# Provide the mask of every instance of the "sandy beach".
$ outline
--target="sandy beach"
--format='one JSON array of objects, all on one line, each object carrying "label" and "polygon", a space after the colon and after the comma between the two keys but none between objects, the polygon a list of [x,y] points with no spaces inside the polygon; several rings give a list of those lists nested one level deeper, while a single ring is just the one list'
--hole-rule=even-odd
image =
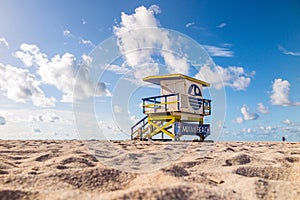
[{"label": "sandy beach", "polygon": [[108,142],[95,141],[85,142],[73,140],[16,141],[10,140],[0,140],[0,199],[300,199],[300,143],[280,142],[222,142],[212,143],[184,142],[178,143],[162,142],[116,141]]}]

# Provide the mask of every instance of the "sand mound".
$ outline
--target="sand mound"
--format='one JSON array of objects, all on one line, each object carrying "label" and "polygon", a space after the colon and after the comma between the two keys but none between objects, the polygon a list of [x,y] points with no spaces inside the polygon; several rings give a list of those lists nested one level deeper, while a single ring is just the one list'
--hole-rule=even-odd
[{"label": "sand mound", "polygon": [[14,190],[0,190],[0,198],[4,200],[11,200],[9,199],[17,200],[21,200],[34,199],[36,195],[36,193],[26,192],[28,191]]},{"label": "sand mound", "polygon": [[35,161],[42,162],[43,162],[50,159],[54,157],[57,157],[59,155],[51,154],[44,154],[46,155],[42,155],[36,158]]},{"label": "sand mound", "polygon": [[236,174],[248,177],[256,177],[263,178],[269,180],[289,180],[289,174],[286,169],[277,167],[239,167],[235,172]]},{"label": "sand mound", "polygon": [[166,199],[183,200],[204,200],[208,199],[212,200],[227,199],[240,199],[242,198],[233,191],[225,190],[221,192],[217,191],[216,188],[208,187],[203,185],[199,186],[194,185],[190,186],[184,185],[175,185],[171,187],[151,188],[146,188],[146,190],[137,190],[130,192],[124,194],[119,196],[111,199],[117,200],[134,199],[155,199],[162,200]]},{"label": "sand mound", "polygon": [[239,155],[232,157],[234,158],[228,159],[225,161],[227,166],[238,165],[244,165],[250,163],[252,158],[249,155],[245,154],[239,154]]},{"label": "sand mound", "polygon": [[56,176],[61,180],[71,185],[75,188],[78,189],[91,190],[108,191],[112,191],[121,189],[125,187],[135,176],[134,174],[131,174],[112,169],[102,169],[96,168],[98,169],[91,169],[82,171],[78,171],[70,173],[62,173]]},{"label": "sand mound", "polygon": [[160,200],[167,199],[191,199],[192,195],[195,193],[195,189],[191,187],[186,186],[182,185],[182,186],[163,188],[159,189],[153,188],[149,188],[146,190],[138,190],[131,192],[125,194],[118,197],[112,199],[118,200],[133,199],[162,199]]},{"label": "sand mound", "polygon": [[74,157],[70,157],[68,158],[67,158],[62,161],[61,160],[61,165],[66,167],[69,168],[67,167],[77,168],[94,167],[95,165],[95,164],[86,159],[82,158]]},{"label": "sand mound", "polygon": [[170,167],[166,169],[163,169],[163,171],[173,176],[177,177],[188,176],[189,174],[189,172],[185,169],[182,167],[174,165],[175,166]]},{"label": "sand mound", "polygon": [[285,157],[284,159],[289,162],[291,163],[300,162],[300,158],[298,157]]}]

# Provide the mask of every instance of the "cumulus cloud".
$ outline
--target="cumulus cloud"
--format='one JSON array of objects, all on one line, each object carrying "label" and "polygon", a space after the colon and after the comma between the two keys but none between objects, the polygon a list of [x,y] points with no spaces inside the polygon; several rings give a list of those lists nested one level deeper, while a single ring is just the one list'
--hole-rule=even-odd
[{"label": "cumulus cloud", "polygon": [[[61,102],[72,102],[73,99],[81,99],[92,96],[109,96],[110,94],[106,87],[104,83],[95,83],[90,80],[88,72],[89,72],[88,68],[92,61],[90,57],[84,54],[82,57],[83,61],[83,65],[80,66],[77,62],[75,56],[69,53],[65,53],[64,55],[55,55],[54,57],[50,58],[45,54],[41,52],[39,48],[35,45],[22,44],[20,47],[20,51],[16,52],[15,56],[21,60],[26,67],[35,66],[37,69],[37,73],[41,78],[42,83],[52,85],[54,86],[63,93]],[[74,98],[73,95],[74,87],[77,82],[76,90],[78,95]],[[80,70],[79,72],[80,67],[86,68],[86,70]]]},{"label": "cumulus cloud", "polygon": [[239,124],[243,123],[244,121],[245,120],[241,117],[237,117],[233,122]]},{"label": "cumulus cloud", "polygon": [[63,35],[67,37],[74,37],[74,35],[70,32],[71,31],[67,29],[63,31]]},{"label": "cumulus cloud", "polygon": [[259,118],[259,115],[256,113],[250,113],[248,110],[247,106],[245,105],[244,104],[241,108],[241,112],[243,116],[243,119],[246,121],[251,120],[255,120]]},{"label": "cumulus cloud", "polygon": [[272,105],[289,106],[300,106],[300,102],[293,102],[289,100],[290,84],[287,80],[284,80],[280,78],[276,79],[275,79],[272,86],[272,90],[270,98],[271,100]]},{"label": "cumulus cloud", "polygon": [[[172,52],[180,52],[180,42],[171,36],[170,32],[159,28],[160,24],[154,14],[159,13],[150,7],[148,9],[143,6],[136,8],[133,14],[121,13],[121,21],[118,25],[114,26],[114,33],[117,38],[117,42],[120,52],[124,57],[124,62],[121,66],[114,65],[106,69],[121,74],[132,68],[135,81],[136,80],[140,80],[146,76],[159,74],[159,62],[157,57],[161,58],[160,61],[165,63],[167,73],[177,73],[188,74],[189,68],[188,58],[184,54],[178,55],[173,54]],[[227,68],[220,67],[212,68],[208,66],[201,66],[200,71],[195,77],[209,82],[214,87],[218,89],[222,88],[224,86],[228,86],[236,90],[244,90],[248,87],[255,72],[248,73],[241,67],[232,66]],[[233,57],[233,52],[227,47],[218,47],[206,45],[205,49],[213,56]],[[185,25],[188,27],[193,25],[192,21],[190,24]],[[141,83],[137,81],[136,83]]]},{"label": "cumulus cloud", "polygon": [[93,61],[92,57],[89,56],[85,54],[82,55],[83,64],[87,65],[88,67],[92,62]]},{"label": "cumulus cloud", "polygon": [[222,23],[218,25],[217,28],[223,28],[228,24],[224,23]]},{"label": "cumulus cloud", "polygon": [[295,123],[288,119],[286,119],[282,121],[282,123],[287,125],[294,126],[295,124]]},{"label": "cumulus cloud", "polygon": [[29,121],[33,122],[37,121],[35,122],[40,122],[51,123],[58,122],[60,121],[60,117],[53,113],[48,113],[48,112],[44,114],[39,114],[34,116],[30,116],[29,119]]},{"label": "cumulus cloud", "polygon": [[98,124],[101,129],[106,129],[112,132],[113,133],[120,133],[120,129],[118,127],[114,122],[102,121],[98,121]]},{"label": "cumulus cloud", "polygon": [[250,128],[243,128],[241,131],[241,132],[246,133],[251,133],[253,130]]},{"label": "cumulus cloud", "polygon": [[117,113],[121,113],[122,112],[122,108],[120,106],[116,105],[114,107],[114,111]]},{"label": "cumulus cloud", "polygon": [[22,51],[18,51],[14,54],[16,58],[20,59],[23,62],[24,66],[28,67],[32,66],[35,62],[38,63],[42,63],[47,61],[46,59],[46,55],[40,52],[40,50],[38,46],[36,45],[32,45],[23,43],[23,44],[20,45],[20,50]]},{"label": "cumulus cloud", "polygon": [[89,45],[93,47],[95,47],[95,46],[90,40],[86,40],[82,38],[80,38],[80,43],[82,44]]},{"label": "cumulus cloud", "polygon": [[181,55],[176,55],[172,54],[172,45],[176,45],[176,42],[172,40],[168,31],[159,28],[161,23],[155,18],[155,14],[159,13],[160,11],[159,7],[154,5],[148,8],[148,9],[143,6],[136,8],[134,13],[130,15],[123,13],[121,15],[121,21],[118,25],[114,26],[114,34],[116,35],[118,42],[117,42],[119,49],[125,60],[124,64],[133,68],[135,79],[140,80],[145,76],[159,74],[158,61],[152,56],[161,56],[167,67],[168,72],[173,73],[180,73],[187,74],[188,72],[189,66],[186,59]]},{"label": "cumulus cloud", "polygon": [[75,34],[72,34],[70,30],[67,29],[63,31],[63,35],[66,37],[75,39],[81,44],[88,45],[92,47],[95,47],[95,45],[91,40],[83,39],[82,37],[74,35]]},{"label": "cumulus cloud", "polygon": [[259,133],[264,134],[276,133],[278,131],[279,127],[273,127],[269,125],[267,126],[260,125],[258,128],[259,129]]},{"label": "cumulus cloud", "polygon": [[125,74],[130,72],[130,68],[129,70],[126,66],[122,66],[111,64],[113,65],[107,65],[105,69],[107,70],[105,71],[110,71],[115,73],[118,74]]},{"label": "cumulus cloud", "polygon": [[217,89],[220,89],[226,86],[230,87],[236,90],[244,90],[249,86],[251,81],[251,77],[255,74],[255,70],[250,73],[246,72],[243,67],[237,67],[233,66],[226,68],[220,67],[222,66],[217,66],[213,68],[208,65],[203,65],[200,69],[198,73],[195,77],[202,80],[209,82],[211,86]]},{"label": "cumulus cloud", "polygon": [[136,116],[135,115],[131,115],[133,116],[130,116],[131,121],[136,122],[138,120]]},{"label": "cumulus cloud", "polygon": [[257,120],[259,117],[260,116],[256,113],[253,113],[249,112],[248,107],[245,105],[243,105],[240,110],[242,115],[242,117],[238,117],[232,122],[240,124],[244,122],[245,121],[253,120]]},{"label": "cumulus cloud", "polygon": [[6,46],[7,47],[9,47],[9,45],[5,38],[4,37],[0,37],[0,46],[2,44]]},{"label": "cumulus cloud", "polygon": [[262,103],[258,103],[257,106],[258,106],[257,110],[261,113],[265,114],[269,114],[269,111],[267,107],[264,107],[266,106]]},{"label": "cumulus cloud", "polygon": [[286,50],[285,48],[279,45],[278,44],[278,49],[283,53],[287,55],[298,56],[300,56],[300,52],[294,52]]},{"label": "cumulus cloud", "polygon": [[194,25],[196,23],[192,22],[190,22],[186,24],[185,27],[188,28]]},{"label": "cumulus cloud", "polygon": [[206,51],[207,51],[210,56],[217,57],[232,57],[234,56],[234,52],[229,49],[230,48],[223,47],[219,47],[208,45],[202,45]]},{"label": "cumulus cloud", "polygon": [[30,74],[28,70],[24,69],[17,68],[10,65],[3,66],[0,62],[0,90],[5,94],[7,98],[12,100],[16,102],[25,102],[31,100],[35,106],[44,107],[48,107],[55,106],[56,99],[53,97],[50,98],[46,97],[44,93],[40,87],[40,82],[36,80],[36,77],[32,74]]},{"label": "cumulus cloud", "polygon": [[0,116],[0,125],[5,125],[6,123],[6,119],[2,116]]}]

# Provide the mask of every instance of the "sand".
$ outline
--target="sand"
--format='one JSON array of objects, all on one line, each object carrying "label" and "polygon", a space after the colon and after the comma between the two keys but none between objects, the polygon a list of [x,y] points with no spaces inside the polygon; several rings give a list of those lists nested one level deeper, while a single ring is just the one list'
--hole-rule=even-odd
[{"label": "sand", "polygon": [[278,142],[219,142],[215,143],[209,142],[202,143],[194,142],[154,142],[120,141],[107,142],[95,141],[82,142],[74,140],[70,141],[22,141],[0,140],[0,199],[148,199],[300,199],[300,143]]}]

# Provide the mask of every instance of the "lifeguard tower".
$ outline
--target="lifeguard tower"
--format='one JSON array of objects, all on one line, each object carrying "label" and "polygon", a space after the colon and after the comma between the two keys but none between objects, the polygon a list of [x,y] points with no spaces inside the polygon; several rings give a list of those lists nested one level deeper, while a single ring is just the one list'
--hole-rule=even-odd
[{"label": "lifeguard tower", "polygon": [[211,100],[205,99],[203,97],[203,87],[208,87],[209,83],[181,74],[169,74],[170,75],[147,76],[143,80],[160,86],[161,91],[161,95],[141,99],[143,102],[143,112],[146,116],[134,125],[131,129],[131,139],[148,140],[154,139],[153,137],[161,133],[161,140],[165,140],[164,134],[173,140],[179,140],[182,135],[190,135],[199,136],[202,142],[210,133],[210,124],[203,124],[203,117],[211,115]]}]

